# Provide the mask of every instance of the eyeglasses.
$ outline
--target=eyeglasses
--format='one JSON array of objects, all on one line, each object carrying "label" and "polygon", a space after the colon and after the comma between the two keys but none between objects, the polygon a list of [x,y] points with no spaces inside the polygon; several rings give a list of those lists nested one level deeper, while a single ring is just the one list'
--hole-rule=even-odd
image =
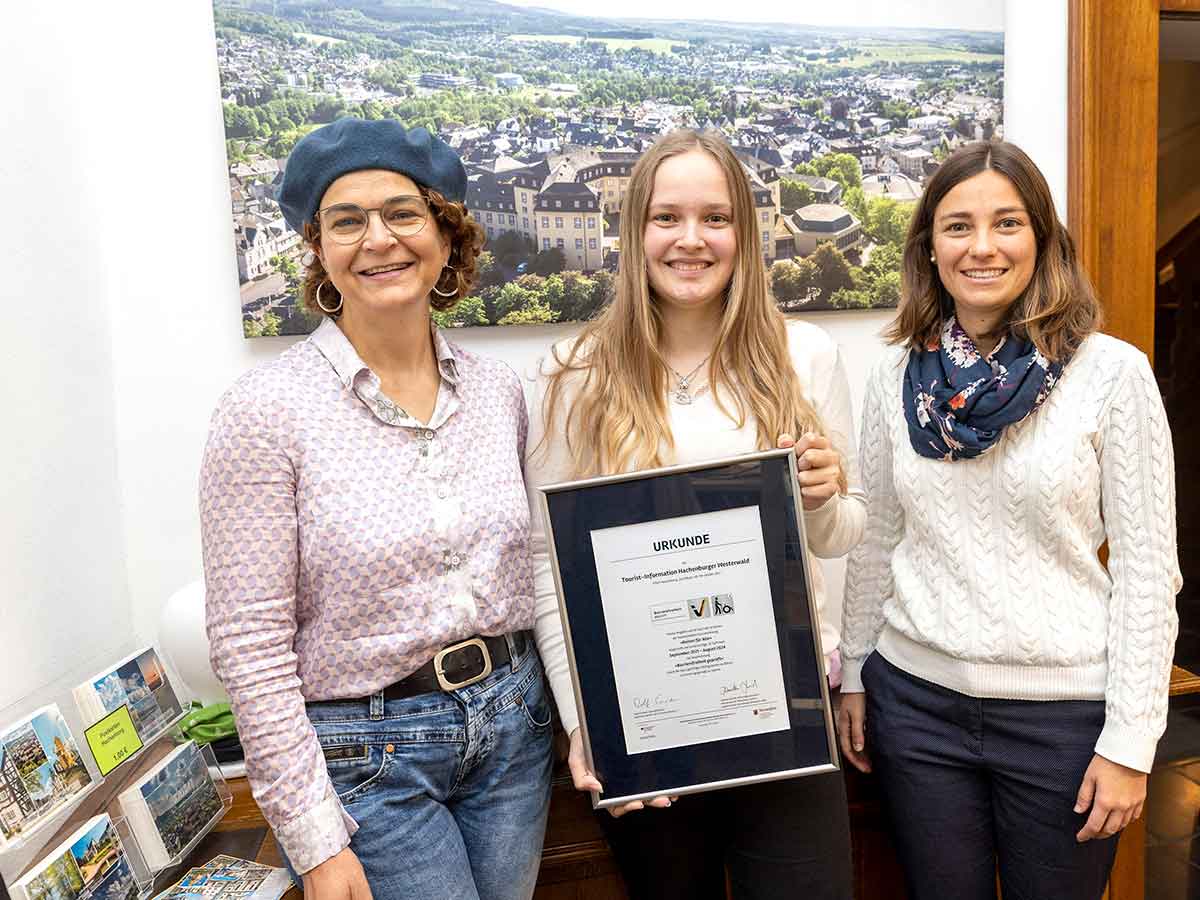
[{"label": "eyeglasses", "polygon": [[383,225],[396,237],[410,236],[420,232],[429,216],[428,205],[422,196],[402,195],[388,199],[381,207],[366,209],[352,203],[335,204],[318,211],[316,217],[321,232],[338,244],[349,245],[359,242],[367,232],[370,212],[378,212]]}]

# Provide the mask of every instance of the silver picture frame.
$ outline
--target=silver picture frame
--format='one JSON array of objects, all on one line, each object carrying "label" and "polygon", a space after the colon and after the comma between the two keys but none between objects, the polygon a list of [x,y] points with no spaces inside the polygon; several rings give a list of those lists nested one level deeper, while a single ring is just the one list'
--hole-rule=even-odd
[{"label": "silver picture frame", "polygon": [[[820,631],[819,611],[812,589],[811,565],[804,532],[804,518],[793,450],[777,449],[621,474],[593,477],[539,486],[537,497],[544,524],[586,763],[606,787],[605,794],[592,794],[593,808],[607,808],[664,795],[675,796],[837,771],[840,766]],[[772,523],[772,533],[796,544],[795,558],[772,577],[772,608],[776,617],[777,637],[799,627],[811,637],[811,653],[800,652],[815,668],[797,673],[794,655],[781,646],[781,657],[791,661],[792,677],[787,679],[789,728],[769,740],[740,738],[640,753],[637,768],[649,771],[645,777],[623,778],[610,788],[612,762],[620,752],[594,731],[600,719],[610,731],[614,717],[609,701],[597,699],[608,690],[589,666],[581,672],[579,640],[598,636],[578,634],[581,604],[591,604],[589,615],[595,615],[596,596],[568,590],[564,584],[562,554],[591,552],[590,540],[581,540],[573,525],[563,528],[563,498],[576,498],[575,509],[588,510],[587,497],[598,489],[687,476],[689,483],[712,493],[711,502],[719,506],[722,487],[728,490],[730,476],[742,473],[759,481],[745,486],[750,494],[781,486],[786,497],[768,497],[772,515],[786,520]],[[670,776],[697,766],[677,758],[699,752],[704,758],[699,780]],[[746,754],[760,744],[772,750],[763,756],[763,771],[748,770]],[[779,766],[782,733],[791,736],[796,752],[790,764]],[[627,509],[621,520],[650,521],[668,516],[647,514],[643,520]],[[779,616],[802,611],[807,622],[781,622]],[[721,756],[729,757],[729,777],[721,777]],[[786,548],[773,547],[775,562],[787,557]],[[790,692],[798,682],[808,685],[799,697]],[[598,704],[605,708],[601,716],[590,715]],[[803,592],[802,604],[794,602],[798,590]],[[803,751],[796,733],[804,730]],[[588,655],[597,656],[590,645]]]}]

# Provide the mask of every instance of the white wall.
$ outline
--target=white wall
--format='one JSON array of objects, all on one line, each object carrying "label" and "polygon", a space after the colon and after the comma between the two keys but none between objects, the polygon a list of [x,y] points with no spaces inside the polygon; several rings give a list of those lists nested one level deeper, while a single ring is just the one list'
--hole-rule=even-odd
[{"label": "white wall", "polygon": [[[56,16],[28,3],[8,15],[3,60],[10,84],[41,86],[17,101],[29,143],[10,168],[11,146],[4,150],[4,195],[28,196],[53,209],[33,238],[5,235],[26,256],[17,294],[37,298],[37,308],[16,315],[32,327],[10,330],[21,363],[9,373],[37,373],[5,386],[39,437],[28,455],[5,446],[0,457],[25,485],[6,507],[19,512],[4,550],[19,565],[0,568],[1,603],[42,604],[47,613],[21,612],[23,627],[53,618],[79,621],[85,584],[88,602],[105,604],[147,641],[155,637],[161,605],[174,590],[201,574],[195,484],[209,413],[220,393],[241,371],[278,353],[289,339],[241,339],[210,4],[205,0],[170,3],[128,0],[117,5],[79,4],[70,16]],[[1043,164],[1059,197],[1065,197],[1066,0],[1034,5],[1009,0],[1007,131]],[[570,326],[466,330],[455,335],[464,345],[503,357],[520,371]],[[844,346],[856,402],[886,313],[818,314],[817,318]],[[21,649],[22,666],[45,667],[72,647],[73,632],[64,641]],[[62,213],[80,209],[74,192],[82,191],[95,227],[63,228]],[[50,528],[72,535],[73,556],[65,566]],[[0,686],[21,667],[0,659]],[[25,40],[28,34],[54,34],[52,55],[41,41]],[[44,521],[43,533],[24,539],[31,519]],[[62,484],[45,498],[42,472]],[[74,497],[81,507],[66,515]]]},{"label": "white wall", "polygon": [[1049,183],[1060,218],[1067,221],[1067,124],[1068,76],[1067,53],[1069,30],[1067,0],[1032,3],[1027,0],[1005,0],[1005,138],[1021,146],[1040,167]]},{"label": "white wall", "polygon": [[[6,137],[0,155],[0,246],[3,250],[4,376],[0,381],[0,612],[0,725],[21,712],[10,708],[17,703],[41,704],[54,697],[66,671],[114,649],[129,635],[131,618],[119,486],[105,249],[95,238],[105,215],[93,184],[100,174],[92,164],[86,135],[94,96],[87,90],[84,60],[71,51],[86,45],[86,27],[43,4],[26,4],[0,32],[0,61],[7,86]],[[55,53],[31,48],[30,34],[54,35]]]}]

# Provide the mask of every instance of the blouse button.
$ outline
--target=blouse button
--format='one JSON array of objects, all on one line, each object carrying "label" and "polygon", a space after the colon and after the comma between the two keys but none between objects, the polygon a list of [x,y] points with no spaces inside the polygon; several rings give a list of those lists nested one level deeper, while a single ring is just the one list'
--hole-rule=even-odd
[{"label": "blouse button", "polygon": [[427,430],[423,433],[426,440],[432,440],[436,434],[432,430]]},{"label": "blouse button", "polygon": [[461,562],[461,557],[456,554],[451,556],[450,562],[453,567],[457,567]]},{"label": "blouse button", "polygon": [[443,487],[439,487],[437,491],[437,495],[439,499],[446,499],[447,495],[447,490]]}]

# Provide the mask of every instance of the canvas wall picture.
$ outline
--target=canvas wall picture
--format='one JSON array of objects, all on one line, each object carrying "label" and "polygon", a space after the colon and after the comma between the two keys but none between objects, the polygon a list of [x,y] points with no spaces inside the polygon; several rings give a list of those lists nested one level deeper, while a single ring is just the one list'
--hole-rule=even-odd
[{"label": "canvas wall picture", "polygon": [[736,148],[754,197],[759,252],[776,300],[786,312],[887,307],[898,302],[900,249],[914,203],[942,159],[962,142],[1003,136],[1004,48],[1002,3],[896,0],[883,23],[876,4],[852,0],[817,10],[803,4],[738,14],[783,19],[730,22],[730,7],[700,2],[672,7],[673,19],[636,19],[637,4],[553,0],[535,9],[483,0],[450,0],[435,7],[402,0],[213,0],[243,332],[246,336],[307,333],[320,321],[298,303],[306,247],[284,222],[274,197],[289,151],[304,134],[343,115],[392,118],[432,130],[460,152],[469,173],[467,207],[488,233],[479,286],[453,310],[434,315],[441,326],[504,325],[587,320],[608,301],[618,263],[621,205],[634,164],[658,136],[680,127],[718,130]]}]

